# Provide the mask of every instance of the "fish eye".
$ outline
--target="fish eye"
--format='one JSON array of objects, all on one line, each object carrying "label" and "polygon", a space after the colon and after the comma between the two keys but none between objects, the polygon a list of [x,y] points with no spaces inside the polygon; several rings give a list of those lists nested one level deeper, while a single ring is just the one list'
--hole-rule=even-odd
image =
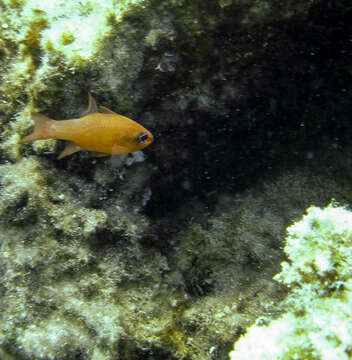
[{"label": "fish eye", "polygon": [[137,138],[137,142],[138,144],[142,144],[146,142],[145,141],[148,139],[148,135],[145,133],[140,134]]}]

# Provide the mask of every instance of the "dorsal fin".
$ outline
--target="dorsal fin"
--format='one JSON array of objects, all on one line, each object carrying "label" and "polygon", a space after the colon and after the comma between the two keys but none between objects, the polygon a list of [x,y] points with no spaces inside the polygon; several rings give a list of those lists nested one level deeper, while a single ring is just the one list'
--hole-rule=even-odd
[{"label": "dorsal fin", "polygon": [[82,113],[81,116],[82,117],[86,116],[90,114],[97,113],[98,111],[97,105],[95,100],[93,96],[88,91],[88,106],[87,110]]},{"label": "dorsal fin", "polygon": [[99,106],[99,110],[100,109],[102,113],[117,115],[119,114],[116,113],[104,106]]}]

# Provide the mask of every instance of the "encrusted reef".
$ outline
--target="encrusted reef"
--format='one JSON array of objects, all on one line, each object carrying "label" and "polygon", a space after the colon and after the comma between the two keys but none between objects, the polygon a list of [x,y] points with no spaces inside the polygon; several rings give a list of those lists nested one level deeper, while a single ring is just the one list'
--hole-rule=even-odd
[{"label": "encrusted reef", "polygon": [[288,359],[292,358],[307,359],[352,359],[352,318],[350,310],[352,303],[351,269],[352,241],[351,225],[352,221],[352,212],[344,208],[331,205],[324,209],[312,207],[307,210],[307,215],[290,227],[289,226],[285,249],[289,262],[282,262],[282,270],[275,278],[289,287],[289,294],[281,306],[285,313],[271,322],[263,318],[259,320],[257,325],[252,326],[248,331],[235,345],[235,350],[230,353],[231,360],[262,359]]},{"label": "encrusted reef", "polygon": [[[259,318],[266,322],[286,316],[285,299],[288,305],[293,296],[286,280],[278,282],[271,278],[280,271],[280,263],[290,254],[283,251],[286,227],[298,220],[310,205],[325,207],[333,199],[346,206],[352,202],[351,131],[352,8],[348,1],[300,0],[296,1],[212,0],[126,0],[72,1],[0,0],[0,305],[0,357],[23,359],[137,360],[226,360],[235,341]],[[153,133],[155,142],[144,151],[115,158],[95,158],[83,151],[57,161],[64,142],[50,139],[21,145],[19,139],[30,132],[33,125],[30,113],[36,110],[56,120],[75,118],[87,108],[87,91],[92,93],[99,103],[139,122]],[[330,287],[327,291],[339,292],[338,288]]]},{"label": "encrusted reef", "polygon": [[[155,320],[148,311],[156,311],[157,301],[152,301],[163,271],[167,269],[167,262],[159,253],[140,248],[138,241],[148,225],[147,219],[140,214],[137,197],[134,205],[127,206],[126,196],[134,197],[123,184],[124,194],[112,190],[119,182],[110,183],[112,168],[96,165],[94,183],[89,184],[76,177],[66,181],[51,165],[34,157],[28,157],[14,164],[3,165],[0,169],[2,181],[1,206],[1,224],[2,304],[6,309],[1,316],[1,340],[15,353],[35,359],[42,358],[73,357],[80,353],[82,358],[103,359],[124,350],[117,349],[117,344],[128,338],[126,331],[135,332],[140,324],[148,332],[141,336],[141,343],[159,328],[147,322]],[[146,317],[142,322],[131,321],[130,313],[139,318]],[[136,308],[136,304],[143,304],[143,314]],[[98,202],[104,202],[104,206],[96,208]]]},{"label": "encrusted reef", "polygon": [[[100,191],[103,198],[102,183],[89,186],[78,178],[71,180],[80,190],[80,198],[49,164],[30,156],[14,165],[3,165],[0,169],[3,187],[1,198],[2,229],[1,234],[1,291],[3,308],[0,319],[2,344],[18,357],[40,358],[127,359],[156,357],[162,359],[190,358],[197,359],[226,358],[231,343],[255,318],[280,314],[276,304],[285,296],[285,289],[270,279],[278,270],[283,256],[280,250],[286,224],[297,217],[310,202],[326,203],[333,195],[348,202],[349,193],[340,182],[331,182],[328,177],[316,176],[305,169],[281,176],[277,180],[238,198],[227,197],[210,218],[191,223],[184,230],[174,234],[169,230],[169,240],[162,245],[147,232],[153,231],[149,220],[134,208],[127,206],[121,195],[111,192],[100,209],[93,208],[91,201]],[[280,203],[280,197],[285,197],[286,203]],[[103,170],[108,174],[112,170],[108,167]],[[104,171],[96,164],[98,173]],[[109,183],[108,175],[104,182]]]}]

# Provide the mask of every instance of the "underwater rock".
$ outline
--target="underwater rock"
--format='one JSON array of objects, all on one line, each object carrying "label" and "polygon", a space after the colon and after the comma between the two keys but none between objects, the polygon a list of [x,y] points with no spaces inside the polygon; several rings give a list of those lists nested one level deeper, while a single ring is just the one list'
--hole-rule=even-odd
[{"label": "underwater rock", "polygon": [[351,359],[352,325],[352,319],[350,311],[352,304],[352,291],[350,275],[352,266],[351,260],[352,250],[352,234],[351,229],[352,213],[345,208],[331,205],[324,209],[310,207],[307,211],[307,215],[287,229],[288,235],[286,239],[285,252],[289,261],[282,262],[282,271],[274,278],[289,287],[289,293],[283,304],[280,305],[284,312],[280,317],[263,325],[263,318],[257,324],[249,328],[246,335],[242,336],[235,344],[235,350],[230,353],[230,360],[244,359],[285,359],[289,357],[312,359]]},{"label": "underwater rock", "polygon": [[[284,256],[282,250],[285,228],[299,217],[309,205],[325,206],[333,197],[343,203],[351,203],[349,133],[351,107],[350,94],[349,2],[301,1],[272,2],[248,0],[144,1],[50,1],[0,0],[0,124],[1,134],[0,173],[0,299],[3,309],[0,314],[0,346],[21,359],[170,359],[226,359],[234,341],[259,317],[279,316],[276,305],[286,294],[284,287],[272,280]],[[39,141],[33,144],[19,145],[19,139],[30,131],[32,124],[30,113],[37,110],[54,119],[75,118],[85,109],[88,89],[104,105],[139,122],[155,134],[155,142],[144,152],[117,159],[92,159],[84,152],[60,161],[55,160],[64,145],[56,140]]]},{"label": "underwater rock", "polygon": [[[321,187],[322,176],[316,177],[306,169],[283,176],[259,189],[235,199],[229,197],[223,202],[210,218],[188,223],[182,233],[168,234],[170,239],[147,239],[151,224],[138,210],[138,206],[127,207],[127,194],[144,186],[142,181],[131,184],[121,182],[122,194],[105,189],[110,196],[105,198],[102,187],[112,187],[111,169],[96,163],[95,178],[96,185],[88,184],[78,176],[65,183],[64,176],[47,163],[31,157],[14,164],[2,165],[0,171],[2,182],[1,202],[0,268],[1,296],[3,307],[0,317],[1,333],[1,344],[19,357],[61,359],[80,355],[84,359],[116,358],[131,359],[147,354],[154,354],[161,359],[189,358],[200,359],[224,358],[234,334],[240,335],[257,317],[278,314],[274,304],[284,299],[285,291],[271,279],[278,270],[283,255],[280,250],[286,225],[299,215],[308,202],[328,201],[334,193],[337,198],[344,199],[350,193],[337,183],[325,182],[325,187]],[[76,196],[74,185],[80,188],[81,197]],[[91,203],[100,204],[100,209],[92,209]],[[93,195],[98,193],[104,200],[98,201]],[[161,247],[158,241],[165,241]]]}]

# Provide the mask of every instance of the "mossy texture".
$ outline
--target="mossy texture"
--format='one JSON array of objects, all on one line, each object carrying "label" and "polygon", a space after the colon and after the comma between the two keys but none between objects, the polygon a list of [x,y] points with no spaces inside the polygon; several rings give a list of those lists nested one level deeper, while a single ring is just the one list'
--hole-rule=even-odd
[{"label": "mossy texture", "polygon": [[[111,168],[109,162],[96,162],[91,171],[89,182],[67,171],[55,170],[50,163],[32,156],[13,164],[4,164],[0,168],[2,182],[1,205],[1,299],[3,307],[0,318],[0,343],[21,358],[63,359],[80,353],[83,359],[134,359],[144,353],[150,354],[157,353],[158,358],[167,359],[183,358],[200,359],[224,358],[234,334],[239,333],[258,317],[277,313],[276,303],[284,297],[284,291],[271,278],[278,270],[282,254],[280,250],[286,225],[298,216],[310,201],[325,201],[334,194],[343,200],[345,192],[337,183],[320,187],[321,177],[317,178],[307,170],[283,176],[250,193],[234,198],[224,194],[218,209],[207,221],[193,221],[184,228],[183,234],[169,235],[167,239],[147,238],[151,229],[149,221],[141,214],[143,194],[150,169],[146,161],[130,167]],[[280,200],[284,197],[288,200],[284,205]]]},{"label": "mossy texture", "polygon": [[[0,128],[1,132],[0,187],[0,345],[19,359],[134,360],[138,359],[187,360],[226,359],[235,339],[260,316],[278,315],[277,303],[285,296],[285,288],[271,278],[280,268],[285,228],[299,217],[310,204],[325,206],[333,197],[342,202],[352,202],[347,155],[352,151],[340,151],[336,127],[325,137],[324,126],[348,109],[349,94],[338,89],[322,92],[337,82],[331,67],[339,60],[347,64],[348,59],[342,41],[337,43],[336,58],[323,56],[323,65],[311,61],[315,52],[331,45],[330,29],[322,37],[320,19],[336,13],[329,8],[323,17],[314,13],[324,1],[199,0],[143,1],[48,1],[0,0]],[[37,111],[57,120],[78,117],[87,107],[87,90],[92,93],[99,104],[132,118],[155,133],[155,143],[144,152],[113,159],[92,159],[83,151],[59,161],[55,160],[63,145],[61,141],[47,140],[21,145],[17,142],[34,126],[29,113]],[[290,154],[283,167],[273,166],[272,158],[279,162],[282,154]],[[321,143],[323,153],[306,144]],[[342,20],[336,22],[341,33],[345,32]],[[332,157],[331,151],[339,151],[340,156]],[[338,78],[348,78],[342,70]],[[346,11],[339,10],[341,20]]]},{"label": "mossy texture", "polygon": [[[71,1],[19,1],[1,0],[0,22],[2,29],[0,36],[1,56],[0,108],[3,113],[2,124],[12,123],[3,136],[13,147],[16,143],[12,136],[27,130],[32,124],[27,111],[49,111],[54,119],[77,116],[85,101],[87,90],[92,91],[106,101],[105,105],[123,113],[141,114],[148,124],[161,121],[159,114],[149,113],[151,120],[142,114],[144,105],[164,95],[168,98],[162,106],[163,111],[182,111],[191,108],[218,114],[225,114],[228,102],[240,90],[224,81],[228,75],[222,71],[210,71],[214,50],[218,46],[213,37],[219,26],[228,24],[230,13],[237,14],[233,20],[240,31],[246,31],[274,19],[276,21],[290,18],[293,13],[305,15],[314,2],[302,1],[283,5],[280,1],[269,4],[261,1],[243,1],[223,4],[216,1],[198,2],[171,1],[167,2],[138,0]],[[245,58],[244,53],[253,53],[252,49],[245,49],[240,38],[229,50],[241,59]],[[214,101],[214,83],[224,84],[226,91]],[[26,126],[19,126],[13,119],[20,118],[27,104]],[[18,159],[18,153],[7,153],[8,147],[3,148],[10,159]],[[163,116],[163,127],[173,122],[171,117]],[[188,79],[182,84],[173,87],[182,79]]]},{"label": "mossy texture", "polygon": [[[2,264],[7,270],[2,276],[3,301],[6,301],[6,310],[1,313],[1,341],[3,345],[17,344],[13,351],[34,358],[52,358],[73,357],[78,351],[87,359],[107,359],[118,353],[117,344],[126,341],[129,333],[133,333],[143,341],[159,330],[152,313],[158,305],[152,299],[155,293],[154,287],[160,280],[160,270],[167,268],[165,261],[158,253],[141,252],[136,242],[145,225],[142,219],[127,220],[130,216],[121,209],[117,211],[119,202],[116,198],[109,218],[113,223],[108,224],[108,209],[102,210],[89,209],[69,197],[69,192],[49,193],[46,183],[53,174],[49,172],[47,177],[36,173],[41,166],[35,159],[26,159],[18,164],[17,177],[3,175],[8,169],[1,167],[3,183],[7,190],[1,195],[2,215],[8,220],[2,224],[1,241]],[[96,233],[108,227],[112,229],[109,234],[110,240]],[[21,171],[25,172],[29,186],[25,186]],[[143,310],[135,306],[143,302]],[[163,321],[158,317],[158,323]],[[105,246],[100,245],[105,241]]]},{"label": "mossy texture", "polygon": [[[46,162],[33,157],[28,157],[14,164],[4,164],[0,168],[2,186],[1,199],[1,263],[5,270],[1,276],[3,306],[7,308],[1,315],[1,343],[20,355],[35,358],[47,358],[72,357],[80,351],[86,359],[107,359],[119,352],[113,345],[126,339],[126,331],[137,332],[142,322],[144,327],[149,321],[137,322],[126,314],[139,312],[134,306],[143,298],[144,313],[154,312],[153,287],[160,277],[162,268],[167,269],[166,261],[157,253],[153,254],[140,250],[138,243],[148,223],[143,215],[138,215],[139,206],[127,204],[126,198],[140,192],[141,183],[136,176],[129,186],[123,185],[123,196],[116,189],[117,184],[112,185],[111,168],[104,169],[96,163],[95,174],[96,184],[100,184],[95,190],[86,182],[78,177],[66,179]],[[130,330],[124,324],[126,315],[133,324]],[[98,201],[103,201],[106,205],[91,207]],[[152,329],[140,337],[152,337]],[[151,322],[156,321],[152,315],[146,315]],[[123,284],[117,292],[118,283]],[[148,278],[153,280],[147,286]],[[123,177],[123,167],[119,173]],[[156,324],[150,327],[157,330]],[[148,174],[144,172],[143,181]],[[77,188],[81,194],[77,197]]]},{"label": "mossy texture", "polygon": [[244,359],[308,359],[312,360],[351,359],[352,355],[352,319],[350,311],[352,304],[352,285],[350,277],[352,269],[352,234],[351,230],[352,212],[342,207],[331,205],[324,209],[313,207],[309,208],[305,217],[288,228],[285,250],[289,261],[282,262],[282,271],[274,278],[289,287],[289,295],[282,306],[286,312],[277,319],[264,326],[256,325],[248,329],[247,334],[241,338],[235,345],[235,350],[230,353],[231,360]]},{"label": "mossy texture", "polygon": [[[280,263],[285,256],[282,252],[286,227],[300,216],[311,203],[328,204],[333,196],[342,201],[350,201],[350,187],[345,189],[340,183],[331,180],[331,175],[317,175],[310,169],[298,168],[293,172],[288,172],[249,191],[233,197],[227,193],[220,194],[218,206],[213,212],[190,222],[183,232],[172,237],[169,241],[168,260],[169,268],[168,283],[172,286],[182,312],[182,324],[188,337],[193,341],[187,345],[187,354],[193,358],[210,359],[225,359],[229,350],[226,346],[230,343],[234,336],[238,336],[258,318],[271,318],[279,315],[282,310],[277,305],[285,297],[285,288],[271,278],[280,271]],[[191,297],[188,301],[182,300],[179,294],[182,290]],[[196,214],[199,210],[194,203],[191,213]],[[221,342],[214,340],[220,336]],[[212,347],[214,352],[209,353]]]},{"label": "mossy texture", "polygon": [[[0,2],[1,41],[4,50],[0,59],[1,76],[0,87],[1,110],[3,115],[1,121],[3,125],[8,124],[2,135],[5,143],[1,145],[7,157],[13,160],[19,158],[18,145],[18,135],[32,126],[29,111],[42,111],[43,107],[61,109],[60,114],[56,112],[52,118],[77,117],[83,104],[80,91],[93,90],[92,77],[96,80],[95,88],[100,88],[99,92],[105,93],[112,89],[119,93],[120,111],[131,111],[131,93],[126,93],[122,88],[137,77],[142,63],[142,49],[138,49],[136,39],[132,36],[138,36],[128,23],[122,21],[122,17],[143,1],[115,1],[97,2],[91,1],[69,2],[53,1],[48,2],[26,1],[16,3],[4,0]],[[101,83],[92,72],[101,72],[105,78]],[[12,115],[15,119],[9,123]],[[111,57],[117,58],[111,62]],[[76,99],[73,101],[73,91]]]}]

